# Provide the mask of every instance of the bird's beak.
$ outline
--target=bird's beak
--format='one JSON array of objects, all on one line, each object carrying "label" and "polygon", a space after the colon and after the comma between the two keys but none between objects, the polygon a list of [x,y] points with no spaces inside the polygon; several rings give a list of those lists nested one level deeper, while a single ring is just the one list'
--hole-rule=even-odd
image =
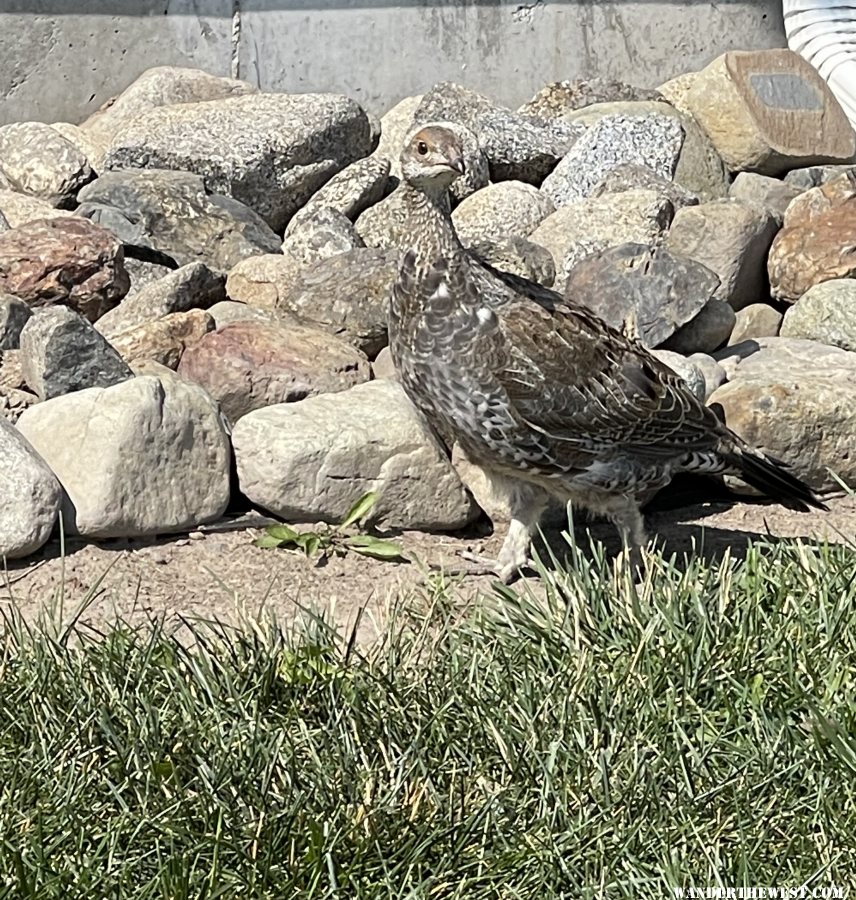
[{"label": "bird's beak", "polygon": [[456,153],[448,157],[448,164],[451,169],[461,176],[465,174],[465,166],[463,156]]}]

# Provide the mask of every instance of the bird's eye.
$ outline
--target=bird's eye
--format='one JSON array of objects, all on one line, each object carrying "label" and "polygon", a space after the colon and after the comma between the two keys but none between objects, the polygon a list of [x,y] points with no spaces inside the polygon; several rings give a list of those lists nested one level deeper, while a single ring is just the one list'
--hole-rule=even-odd
[{"label": "bird's eye", "polygon": [[418,141],[417,146],[417,151],[419,155],[423,156],[427,155],[428,151],[428,147],[425,141]]}]

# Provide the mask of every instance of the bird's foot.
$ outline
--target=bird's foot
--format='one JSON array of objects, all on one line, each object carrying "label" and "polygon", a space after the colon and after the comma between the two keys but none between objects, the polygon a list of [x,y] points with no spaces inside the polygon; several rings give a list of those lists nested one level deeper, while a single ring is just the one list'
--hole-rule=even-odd
[{"label": "bird's foot", "polygon": [[469,564],[461,566],[434,565],[430,568],[438,570],[451,577],[460,576],[494,576],[505,584],[509,584],[519,576],[521,570],[531,562],[525,557],[521,563],[515,560],[503,561],[502,555],[497,559],[493,559],[468,551],[458,551],[457,555]]}]

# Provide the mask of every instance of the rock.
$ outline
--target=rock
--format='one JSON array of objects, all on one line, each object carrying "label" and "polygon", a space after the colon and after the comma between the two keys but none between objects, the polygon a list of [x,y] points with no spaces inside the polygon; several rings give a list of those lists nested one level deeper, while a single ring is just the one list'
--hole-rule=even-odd
[{"label": "rock", "polygon": [[665,242],[669,251],[701,262],[717,274],[720,280],[720,286],[716,295],[737,310],[768,294],[765,266],[766,256],[778,228],[775,218],[768,211],[733,200],[726,199],[705,203],[695,207],[685,207],[677,212]]},{"label": "rock", "polygon": [[181,267],[134,294],[127,297],[116,307],[100,318],[96,325],[98,331],[109,338],[168,315],[196,309],[206,309],[216,303],[226,299],[225,283],[227,277],[222,273],[213,271],[202,263],[197,262]]},{"label": "rock", "polygon": [[[257,88],[247,82],[214,76],[198,69],[165,66],[147,69],[125,91],[94,114],[81,125],[81,130],[92,140],[107,147],[117,131],[128,121],[134,121],[155,108],[211,100],[257,92]],[[103,158],[92,162],[99,171]]]},{"label": "rock", "polygon": [[[572,121],[589,129],[594,127],[605,118],[617,117],[670,119],[678,122],[683,133],[683,140],[673,174],[673,180],[683,188],[705,201],[723,197],[727,194],[730,178],[724,163],[710,140],[691,116],[684,114],[668,103],[646,101],[598,103],[569,115]],[[597,153],[593,162],[597,163]]]},{"label": "rock", "polygon": [[309,199],[305,205],[289,223],[285,230],[286,239],[292,235],[296,227],[321,210],[332,209],[353,222],[363,211],[381,200],[386,193],[390,170],[390,160],[381,156],[370,156],[356,161],[334,176]]},{"label": "rock", "polygon": [[58,481],[47,465],[16,428],[0,416],[0,458],[4,459],[0,471],[0,494],[5,500],[0,506],[0,565],[6,560],[27,556],[42,547],[49,537],[59,514],[61,491]]},{"label": "rock", "polygon": [[686,97],[699,74],[698,72],[688,72],[677,76],[660,85],[657,90],[668,103],[685,115],[692,115],[686,101]]},{"label": "rock", "polygon": [[695,363],[679,353],[664,349],[652,350],[653,355],[683,379],[691,391],[701,402],[705,402],[706,390],[706,381],[703,373]]},{"label": "rock", "polygon": [[415,113],[422,101],[422,95],[414,95],[403,99],[383,115],[380,121],[381,125],[381,133],[380,140],[373,154],[373,158],[387,159],[390,164],[390,176],[400,180],[400,155],[403,149],[406,138],[413,127]]},{"label": "rock", "polygon": [[226,284],[226,295],[232,300],[262,309],[275,310],[281,307],[285,298],[298,282],[298,277],[302,267],[294,257],[277,254],[265,254],[247,259],[235,266],[229,273]]},{"label": "rock", "polygon": [[332,176],[371,151],[371,129],[365,113],[353,99],[333,94],[294,94],[254,93],[156,108],[124,122],[116,131],[105,160],[105,169],[148,168],[194,172],[201,176],[210,193],[229,195],[257,212],[274,230],[281,231],[291,217]]},{"label": "rock", "polygon": [[518,109],[518,113],[528,116],[536,116],[548,118],[561,117],[567,113],[599,103],[629,101],[662,101],[663,97],[659,91],[640,88],[622,82],[599,78],[552,82],[546,85],[536,93],[533,98]]},{"label": "rock", "polygon": [[9,230],[11,226],[9,225],[8,221],[0,211],[0,233],[4,232]]},{"label": "rock", "polygon": [[278,302],[275,308],[278,312],[294,316],[305,323],[313,325],[338,336],[355,346],[370,358],[375,357],[388,342],[387,315],[387,299],[399,271],[400,255],[397,251],[363,249],[352,251],[324,260],[300,271],[293,286]]},{"label": "rock", "polygon": [[87,159],[74,145],[50,126],[39,122],[19,122],[0,127],[0,173],[13,189],[42,200],[55,207],[68,207],[73,205],[78,190],[94,176]]},{"label": "rock", "polygon": [[589,255],[629,242],[651,245],[661,236],[672,220],[673,209],[669,201],[650,191],[634,190],[619,194],[587,199],[563,206],[546,218],[528,239],[548,249],[556,262],[557,277],[561,284],[576,264]]},{"label": "rock", "polygon": [[403,189],[397,189],[387,197],[364,212],[357,220],[355,224],[356,231],[367,248],[397,249],[403,251],[409,249],[411,241],[409,230],[409,207],[403,201],[404,193]]},{"label": "rock", "polygon": [[38,398],[29,391],[24,390],[25,386],[20,358],[20,350],[5,350],[0,353],[0,416],[10,422],[15,423],[26,408],[38,402]]},{"label": "rock", "polygon": [[[127,297],[131,297],[145,288],[170,274],[178,268],[174,262],[169,266],[133,257],[129,255],[126,248],[125,264],[130,280],[130,287]],[[134,253],[134,247],[130,251]]]},{"label": "rock", "polygon": [[81,129],[79,126],[66,122],[51,123],[50,127],[64,138],[73,146],[94,172],[98,172],[98,167],[103,160],[107,147],[107,143]]},{"label": "rock", "polygon": [[255,504],[287,520],[339,522],[358,498],[368,491],[378,491],[379,500],[371,515],[373,523],[386,527],[449,531],[462,527],[475,516],[475,508],[445,454],[421,420],[398,383],[385,380],[358,385],[345,392],[312,397],[297,403],[281,404],[254,411],[238,421],[232,435],[241,491]]},{"label": "rock", "polygon": [[691,321],[681,327],[669,338],[663,344],[664,349],[687,355],[698,352],[705,353],[715,351],[727,342],[734,327],[736,315],[732,307],[725,301],[713,297]]},{"label": "rock", "polygon": [[555,205],[543,192],[527,183],[518,181],[506,181],[486,186],[463,200],[453,212],[452,218],[462,242],[466,245],[482,240],[491,240],[503,235],[527,236],[549,215],[555,211]]},{"label": "rock", "polygon": [[435,85],[423,98],[414,115],[415,125],[442,120],[460,123],[472,131],[487,160],[492,181],[517,180],[539,185],[571,147],[584,130],[581,126],[560,120],[549,120],[519,114],[495,104],[487,98],[462,86],[447,82]]},{"label": "rock", "polygon": [[797,54],[785,48],[745,52],[733,51],[720,56],[698,74],[684,99],[692,114],[708,134],[722,157],[732,171],[754,171],[761,174],[778,175],[791,169],[819,163],[848,161],[856,152],[856,137],[845,114],[818,72]]},{"label": "rock", "polygon": [[812,286],[829,280],[856,277],[856,246],[852,240],[856,229],[856,176],[843,175],[817,188],[810,189],[795,199],[788,208],[783,227],[772,244],[768,258],[768,271],[772,295],[776,298],[791,303],[795,302]]},{"label": "rock", "polygon": [[0,352],[19,348],[20,334],[31,314],[30,308],[22,301],[10,295],[0,293]]},{"label": "rock", "polygon": [[51,218],[65,218],[73,215],[69,211],[56,209],[46,202],[10,189],[0,189],[0,211],[9,226],[13,229],[33,221]]},{"label": "rock", "polygon": [[202,178],[192,173],[152,170],[107,172],[80,191],[78,214],[104,225],[125,243],[149,248],[169,256],[181,266],[200,261],[212,268],[227,271],[240,261],[254,255],[279,252],[281,240],[252,210],[230,197],[206,193]]},{"label": "rock", "polygon": [[627,328],[646,346],[653,347],[663,343],[681,327],[692,321],[710,301],[718,285],[717,276],[698,262],[676,256],[662,249],[654,251],[646,244],[626,243],[584,260],[571,271],[565,286],[565,296],[574,301],[586,305],[613,327],[619,329]]},{"label": "rock", "polygon": [[230,454],[228,438],[222,428],[217,405],[202,389],[175,378],[141,376],[107,388],[93,388],[46,401],[28,409],[18,421],[20,431],[53,469],[64,490],[62,512],[67,533],[94,538],[126,537],[185,531],[222,516],[229,499]]},{"label": "rock", "polygon": [[283,324],[286,320],[274,312],[239,302],[229,301],[224,301],[216,304],[206,311],[214,318],[215,329],[220,329],[225,326],[237,322],[251,321],[268,323]]},{"label": "rock", "polygon": [[365,356],[346,342],[329,334],[296,324],[244,321],[225,326],[209,334],[185,352],[179,367],[181,376],[202,386],[219,404],[225,416],[233,423],[254,410],[271,405],[302,400],[311,395],[338,392],[371,379],[370,366]]},{"label": "rock", "polygon": [[856,352],[856,281],[845,279],[835,279],[811,287],[784,315],[780,333],[782,337],[806,339]]},{"label": "rock", "polygon": [[546,248],[520,237],[510,236],[493,240],[484,240],[472,245],[468,249],[484,263],[496,269],[538,282],[547,287],[553,287],[556,275],[555,264],[551,253]]},{"label": "rock", "polygon": [[629,190],[640,189],[654,191],[669,200],[675,210],[684,206],[698,205],[700,198],[695,194],[685,189],[678,184],[663,177],[647,166],[633,163],[622,163],[608,171],[591,191],[592,198],[614,193],[621,193]]},{"label": "rock", "polygon": [[623,163],[633,163],[646,166],[663,178],[672,180],[683,144],[684,134],[680,123],[675,117],[648,115],[644,116],[608,116],[601,119],[581,137],[543,182],[542,190],[557,207],[591,196],[602,178],[614,167]]},{"label": "rock", "polygon": [[[856,457],[853,453],[853,436],[856,432],[856,353],[809,341],[786,338],[759,338],[756,343],[759,349],[742,359],[732,371],[731,381],[714,392],[709,401],[722,407],[727,424],[750,444],[791,464],[793,473],[819,491],[839,491],[840,486],[826,469],[831,469],[850,486],[856,486]],[[739,347],[730,350],[739,354]]]},{"label": "rock", "polygon": [[771,213],[779,223],[783,221],[786,209],[792,200],[801,193],[802,189],[774,177],[751,172],[739,172],[729,190],[729,197],[748,205],[754,205]]},{"label": "rock", "polygon": [[187,349],[195,346],[208,333],[215,329],[214,318],[202,309],[192,309],[185,312],[176,312],[137,325],[112,337],[111,344],[131,368],[135,367],[143,360],[156,362],[169,369],[175,370]]},{"label": "rock", "polygon": [[394,365],[389,347],[387,346],[382,349],[376,358],[371,364],[372,374],[374,379],[387,379],[396,380],[398,376]]},{"label": "rock", "polygon": [[66,307],[56,306],[38,310],[25,325],[20,337],[22,370],[26,384],[42,401],[91,387],[105,388],[131,378],[132,372],[119,354],[94,328],[86,319]]},{"label": "rock", "polygon": [[304,266],[365,246],[351,221],[342,213],[330,207],[314,207],[302,210],[292,219],[292,224],[297,223],[285,239],[282,246],[283,253],[292,257]]},{"label": "rock", "polygon": [[791,170],[784,177],[784,182],[802,192],[811,188],[821,186],[843,174],[856,174],[856,166],[847,163],[839,165],[825,165],[805,167]]},{"label": "rock", "polygon": [[705,353],[693,353],[687,357],[687,360],[695,365],[697,369],[701,372],[705,382],[705,387],[704,402],[707,402],[714,391],[726,381],[727,376],[724,368],[712,357]]},{"label": "rock", "polygon": [[0,234],[0,291],[11,294],[33,306],[62,303],[79,312],[93,322],[119,302],[129,289],[129,279],[124,267],[122,245],[111,232],[78,216],[34,221]]},{"label": "rock", "polygon": [[770,305],[762,303],[756,303],[747,306],[737,312],[729,343],[735,345],[750,339],[778,335],[783,318],[783,314]]}]

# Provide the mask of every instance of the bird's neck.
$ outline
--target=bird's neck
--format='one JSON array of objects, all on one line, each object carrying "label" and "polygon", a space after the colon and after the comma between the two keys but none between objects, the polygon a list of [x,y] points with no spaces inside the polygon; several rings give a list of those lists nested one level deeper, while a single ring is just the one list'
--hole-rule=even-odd
[{"label": "bird's neck", "polygon": [[403,182],[402,187],[402,199],[406,210],[410,228],[410,249],[415,254],[417,266],[429,266],[439,258],[452,254],[460,250],[462,246],[451,219],[450,203],[448,190],[431,191]]}]

